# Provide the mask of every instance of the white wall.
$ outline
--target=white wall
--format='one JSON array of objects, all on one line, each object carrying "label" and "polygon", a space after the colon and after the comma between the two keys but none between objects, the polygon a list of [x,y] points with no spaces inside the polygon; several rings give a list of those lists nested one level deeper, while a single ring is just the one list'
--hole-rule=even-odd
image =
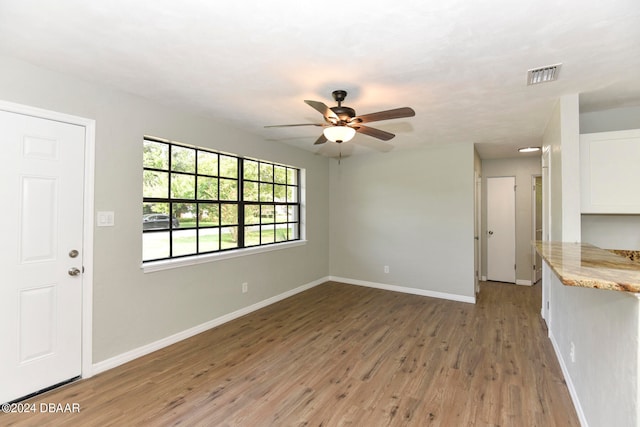
[{"label": "white wall", "polygon": [[[549,333],[583,424],[591,426],[638,426],[638,380],[639,366],[638,343],[639,319],[638,300],[632,295],[611,291],[564,286],[552,272],[549,279],[543,276],[543,286],[548,288],[550,305]],[[581,225],[579,190],[575,183],[579,178],[579,156],[578,103],[575,95],[568,95],[561,98],[545,131],[544,145],[551,148],[550,182],[546,183],[551,192],[551,240],[570,242],[580,241]],[[574,348],[574,361],[571,357],[572,343]],[[578,197],[574,194],[566,195],[572,191],[577,192]]]},{"label": "white wall", "polygon": [[627,107],[588,112],[581,112],[579,116],[580,118],[580,134],[636,129],[640,129],[640,106],[633,107]]},{"label": "white wall", "polygon": [[[95,209],[115,211],[115,226],[95,228],[94,243],[94,271],[85,273],[94,275],[93,362],[99,362],[201,324],[327,276],[329,271],[328,248],[329,160],[307,151],[264,140],[209,117],[201,117],[159,105],[114,89],[86,82],[74,77],[38,68],[16,60],[0,57],[0,99],[89,118],[96,121]],[[297,166],[306,169],[307,185],[307,245],[222,261],[145,274],[141,270],[142,137],[145,133],[195,145]],[[250,291],[242,295],[240,288],[242,282],[248,282]]]},{"label": "white wall", "polygon": [[[639,320],[638,299],[633,295],[612,291],[565,286],[552,274],[551,299],[553,324],[551,333],[555,348],[560,352],[566,373],[569,377],[584,417],[589,426],[637,426],[639,421],[637,412],[638,396],[638,330]],[[570,358],[571,343],[575,344],[575,363]]]},{"label": "white wall", "polygon": [[[543,186],[548,191],[550,208],[549,211],[550,215],[546,218],[550,228],[548,233],[550,241],[562,241],[562,190],[561,135],[561,115],[560,102],[558,102],[553,111],[544,133],[543,138],[543,152],[549,152],[548,159],[549,179],[545,182],[543,173]],[[548,210],[543,207],[543,211]]]},{"label": "white wall", "polygon": [[[640,250],[640,215],[602,215],[584,214],[581,222],[582,234],[582,241],[590,243],[600,247],[612,249]],[[636,129],[640,129],[640,106],[637,106],[582,113],[580,115],[580,133],[592,133]]]},{"label": "white wall", "polygon": [[602,248],[609,249],[640,250],[640,215],[582,215],[582,241]]},{"label": "white wall", "polygon": [[569,242],[581,242],[581,233],[580,172],[579,139],[579,98],[577,94],[563,95],[560,100],[561,128],[561,147],[560,154],[562,166],[561,170],[562,200],[562,241]]},{"label": "white wall", "polygon": [[579,133],[578,94],[562,96],[556,105],[549,121],[543,137],[543,150],[550,149],[550,177],[549,188],[551,196],[551,241],[580,242],[580,180],[579,149]]},{"label": "white wall", "polygon": [[[340,165],[335,160],[331,164],[330,272],[332,276],[473,298],[474,294],[474,153],[473,143],[432,147],[400,152],[376,153],[343,159]],[[383,268],[389,265],[389,273],[385,274]]]},{"label": "white wall", "polygon": [[[531,244],[532,238],[532,175],[541,175],[541,157],[524,157],[520,158],[485,160],[482,161],[483,181],[483,214],[482,235],[486,237],[486,199],[487,177],[514,176],[516,181],[516,194],[515,198],[516,210],[516,279],[518,283],[531,282],[532,274],[532,254],[533,248]],[[486,276],[487,251],[486,238],[483,242],[482,258],[483,274]]]}]

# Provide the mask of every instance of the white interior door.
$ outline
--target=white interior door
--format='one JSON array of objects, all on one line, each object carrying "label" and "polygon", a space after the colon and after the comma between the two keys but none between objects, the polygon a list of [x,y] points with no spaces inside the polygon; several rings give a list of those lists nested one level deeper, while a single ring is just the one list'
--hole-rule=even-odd
[{"label": "white interior door", "polygon": [[0,170],[0,181],[3,207],[0,211],[0,233],[3,237],[3,243],[0,247],[0,265],[3,275],[0,285],[0,323],[3,327],[0,339],[0,402],[7,402],[81,375],[82,361],[82,306],[84,153],[85,127],[0,110],[0,141],[3,152],[3,166]]},{"label": "white interior door", "polygon": [[489,177],[487,181],[487,280],[515,283],[515,177]]}]

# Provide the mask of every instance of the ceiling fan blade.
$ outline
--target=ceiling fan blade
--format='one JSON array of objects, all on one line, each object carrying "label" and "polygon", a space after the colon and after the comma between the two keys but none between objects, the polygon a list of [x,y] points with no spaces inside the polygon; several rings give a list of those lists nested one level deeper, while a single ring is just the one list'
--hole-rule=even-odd
[{"label": "ceiling fan blade", "polygon": [[352,120],[352,122],[361,123],[371,122],[398,118],[411,117],[415,116],[415,112],[412,108],[408,107],[403,107],[394,109],[377,112],[355,117]]},{"label": "ceiling fan blade", "polygon": [[323,144],[327,142],[327,138],[323,135],[325,134],[321,134],[319,138],[314,142],[314,146],[315,145]]},{"label": "ceiling fan blade", "polygon": [[321,113],[327,120],[334,123],[338,121],[339,119],[337,115],[325,104],[321,102],[317,101],[308,100],[304,100],[304,102]]},{"label": "ceiling fan blade", "polygon": [[295,124],[275,125],[270,125],[264,126],[265,128],[284,127],[288,127],[307,126],[320,126],[320,127],[324,126],[324,124],[308,123],[304,124]]},{"label": "ceiling fan blade", "polygon": [[391,133],[377,129],[365,126],[358,125],[352,127],[358,132],[382,140],[387,141],[395,137],[395,135]]}]

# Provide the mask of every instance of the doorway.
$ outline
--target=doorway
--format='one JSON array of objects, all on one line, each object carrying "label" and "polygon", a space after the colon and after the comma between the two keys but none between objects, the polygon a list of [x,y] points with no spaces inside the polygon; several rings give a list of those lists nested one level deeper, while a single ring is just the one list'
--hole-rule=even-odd
[{"label": "doorway", "polygon": [[516,283],[515,269],[516,265],[515,259],[515,177],[487,177],[487,280],[511,283]]},{"label": "doorway", "polygon": [[[542,175],[532,175],[532,241],[538,241],[542,240]],[[541,280],[542,274],[542,261],[541,257],[536,250],[532,246],[532,263],[533,267],[531,284],[535,284]]]},{"label": "doorway", "polygon": [[482,196],[481,185],[482,181],[477,171],[474,171],[474,183],[475,181],[474,190],[474,255],[475,253],[474,262],[474,277],[475,295],[479,294],[480,288],[480,268],[482,256],[481,251],[481,243],[480,239],[481,231],[481,194]]},{"label": "doorway", "polygon": [[0,320],[4,328],[0,341],[0,378],[0,402],[12,401],[77,377],[91,376],[91,329],[92,301],[93,169],[94,121],[16,104],[0,102],[0,137],[6,162],[0,173],[0,181],[6,184],[3,188],[4,209],[0,210],[0,228],[5,244],[0,246],[0,264],[6,280],[0,290]]}]

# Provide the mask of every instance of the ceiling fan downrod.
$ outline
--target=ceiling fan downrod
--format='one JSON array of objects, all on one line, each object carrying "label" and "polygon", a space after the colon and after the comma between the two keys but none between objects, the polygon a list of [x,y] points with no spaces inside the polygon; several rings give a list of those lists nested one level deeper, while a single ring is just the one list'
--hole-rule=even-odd
[{"label": "ceiling fan downrod", "polygon": [[347,93],[345,90],[336,90],[332,92],[333,99],[338,103],[338,107],[341,107],[342,100],[343,102],[346,97]]},{"label": "ceiling fan downrod", "polygon": [[330,108],[340,120],[338,123],[332,123],[335,125],[344,125],[350,122],[356,115],[355,109],[345,106],[343,108],[342,104],[348,93],[344,90],[336,90],[332,92],[333,99],[336,101],[338,105]]}]

